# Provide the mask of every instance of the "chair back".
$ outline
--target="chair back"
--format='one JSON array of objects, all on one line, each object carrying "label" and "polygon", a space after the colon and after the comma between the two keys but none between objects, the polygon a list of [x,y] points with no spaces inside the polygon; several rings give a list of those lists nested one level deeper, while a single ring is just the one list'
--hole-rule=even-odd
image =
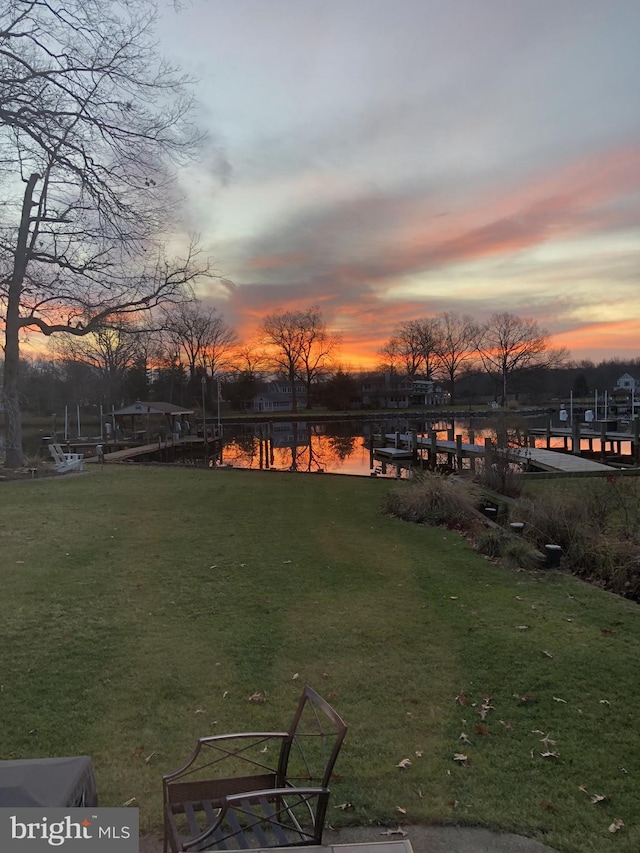
[{"label": "chair back", "polygon": [[298,704],[289,732],[289,736],[284,742],[280,757],[279,776],[286,784],[313,785],[323,788],[327,788],[347,730],[345,723],[332,706],[310,687],[305,686]]}]

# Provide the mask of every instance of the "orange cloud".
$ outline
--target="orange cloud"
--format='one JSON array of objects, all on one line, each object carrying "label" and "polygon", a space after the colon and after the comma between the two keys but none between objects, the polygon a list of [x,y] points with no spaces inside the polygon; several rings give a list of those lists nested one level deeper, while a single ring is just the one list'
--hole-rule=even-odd
[{"label": "orange cloud", "polygon": [[634,317],[629,319],[588,324],[557,334],[553,336],[554,346],[567,347],[572,353],[599,352],[605,352],[609,353],[608,357],[633,353],[637,356],[640,350],[640,318]]}]

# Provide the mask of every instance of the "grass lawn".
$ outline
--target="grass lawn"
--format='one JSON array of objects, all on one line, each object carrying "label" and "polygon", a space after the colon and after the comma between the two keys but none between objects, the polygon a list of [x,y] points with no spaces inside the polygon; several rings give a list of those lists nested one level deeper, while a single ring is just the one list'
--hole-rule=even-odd
[{"label": "grass lawn", "polygon": [[[455,822],[488,826],[535,836],[562,851],[640,850],[640,734],[638,729],[640,633],[638,606],[560,574],[508,572],[479,557],[456,533],[408,524],[379,515],[378,507],[391,484],[376,479],[229,470],[211,471],[91,466],[84,475],[0,484],[1,595],[0,600],[0,754],[4,758],[88,754],[94,759],[102,805],[119,805],[135,796],[144,830],[161,827],[161,774],[182,764],[199,735],[244,730],[278,730],[288,723],[303,681],[327,695],[349,725],[330,807],[330,823]],[[249,703],[250,694],[267,691],[265,705]],[[617,817],[625,824],[615,835],[607,830]],[[334,807],[348,800],[355,808],[343,811]]]}]

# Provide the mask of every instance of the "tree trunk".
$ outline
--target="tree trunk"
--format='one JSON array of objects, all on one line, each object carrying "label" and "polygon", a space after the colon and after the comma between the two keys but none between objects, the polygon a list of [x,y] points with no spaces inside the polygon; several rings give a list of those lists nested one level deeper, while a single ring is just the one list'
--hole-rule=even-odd
[{"label": "tree trunk", "polygon": [[20,319],[20,305],[24,279],[27,267],[30,218],[34,188],[40,176],[34,173],[30,176],[25,189],[12,275],[9,286],[5,330],[5,354],[3,397],[5,416],[5,429],[6,447],[5,468],[22,468],[23,458],[21,416],[18,380],[20,360],[19,341]]},{"label": "tree trunk", "polygon": [[449,371],[450,391],[450,398],[449,403],[451,406],[455,405],[455,370],[453,369]]},{"label": "tree trunk", "polygon": [[292,404],[291,409],[292,413],[297,413],[297,399],[296,380],[295,371],[291,369],[289,374],[292,385],[292,389],[291,402]]}]

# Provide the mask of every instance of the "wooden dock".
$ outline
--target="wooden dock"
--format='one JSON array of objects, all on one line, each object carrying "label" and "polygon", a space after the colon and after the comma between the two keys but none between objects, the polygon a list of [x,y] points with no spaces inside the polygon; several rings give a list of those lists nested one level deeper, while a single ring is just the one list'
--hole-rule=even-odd
[{"label": "wooden dock", "polygon": [[534,468],[544,471],[568,474],[583,474],[590,473],[609,474],[618,470],[603,463],[584,457],[559,451],[554,451],[541,448],[510,448],[508,452],[511,456],[520,458],[528,469]]},{"label": "wooden dock", "polygon": [[[456,436],[456,440],[439,438],[435,433],[428,437],[405,433],[385,434],[385,440],[394,445],[375,449],[374,454],[390,461],[417,460],[425,450],[431,458],[432,464],[434,455],[447,454],[451,468],[455,460],[460,471],[464,459],[470,459],[472,469],[474,460],[485,456],[487,452],[505,453],[505,451],[497,450],[488,444],[482,444],[463,442],[461,436]],[[610,474],[619,470],[611,466],[576,454],[555,450],[531,447],[525,448],[508,448],[509,458],[519,461],[528,471],[536,470],[564,475]]]},{"label": "wooden dock", "polygon": [[[105,445],[104,461],[109,463],[132,461],[158,453],[171,452],[175,450],[196,449],[205,445],[202,436],[187,436],[179,439],[160,440],[147,444],[127,447],[109,452]],[[84,462],[97,464],[97,456],[85,457]],[[214,446],[219,439],[211,438],[206,442],[209,447]]]}]

